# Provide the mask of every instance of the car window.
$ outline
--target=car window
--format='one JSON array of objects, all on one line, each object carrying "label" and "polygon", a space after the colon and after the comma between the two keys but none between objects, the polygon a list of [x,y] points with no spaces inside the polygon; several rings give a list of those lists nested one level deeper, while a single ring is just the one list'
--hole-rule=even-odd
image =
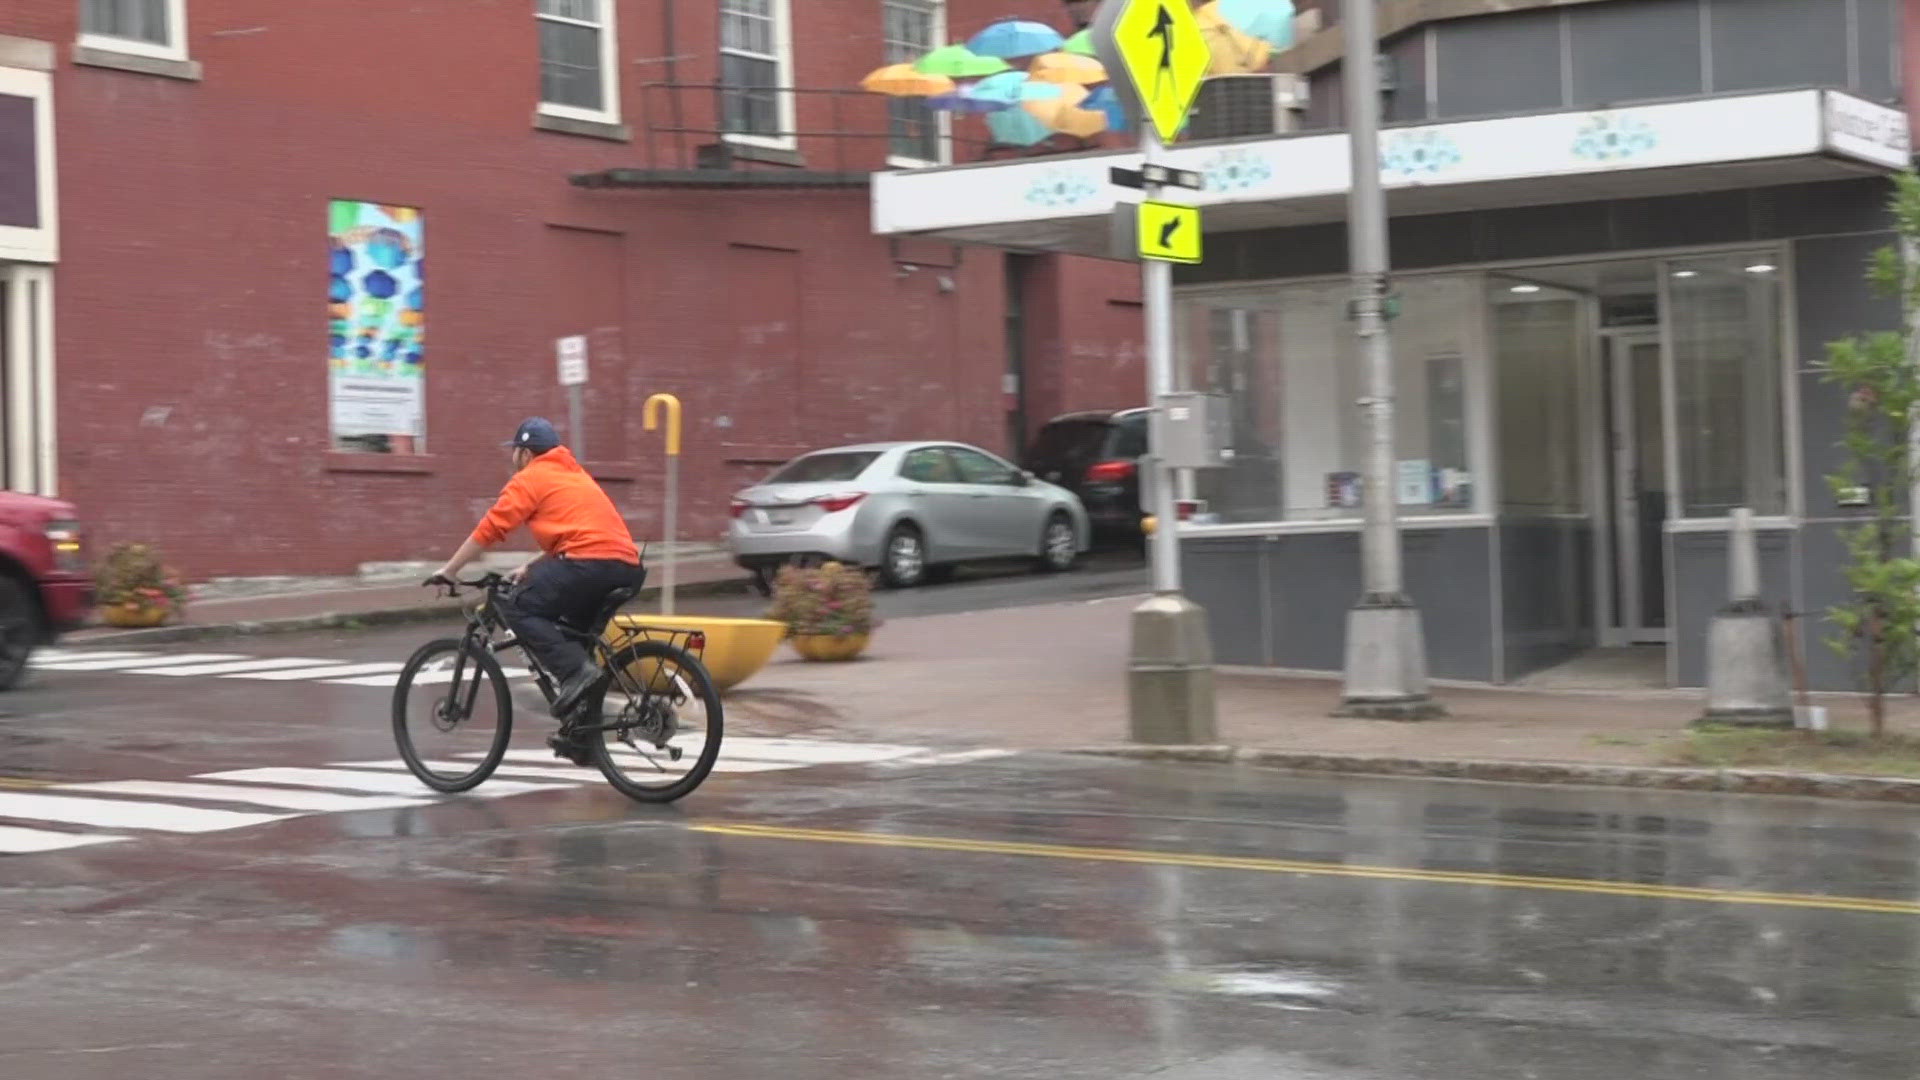
[{"label": "car window", "polygon": [[1007,485],[1012,483],[1015,473],[1011,467],[984,454],[973,450],[954,448],[948,452],[957,467],[962,482],[972,484],[984,484]]},{"label": "car window", "polygon": [[1130,459],[1142,457],[1148,453],[1148,422],[1145,414],[1123,418],[1115,424],[1107,457],[1117,459]]},{"label": "car window", "polygon": [[823,452],[804,456],[789,463],[767,480],[768,484],[798,483],[818,483],[850,481],[861,475],[878,457],[878,452]]},{"label": "car window", "polygon": [[958,474],[946,451],[939,448],[924,448],[911,451],[906,455],[901,468],[901,476],[907,480],[924,483],[958,483]]},{"label": "car window", "polygon": [[1053,422],[1044,426],[1036,437],[1027,455],[1029,463],[1063,463],[1091,459],[1097,455],[1109,429],[1109,424],[1097,421],[1074,420]]}]

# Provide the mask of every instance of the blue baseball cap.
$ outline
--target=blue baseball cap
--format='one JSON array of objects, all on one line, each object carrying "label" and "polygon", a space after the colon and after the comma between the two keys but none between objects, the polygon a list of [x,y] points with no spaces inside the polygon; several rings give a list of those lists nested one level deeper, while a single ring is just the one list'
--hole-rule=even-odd
[{"label": "blue baseball cap", "polygon": [[522,422],[513,439],[502,445],[518,449],[526,449],[537,455],[561,446],[561,441],[552,423],[544,418],[532,417]]}]

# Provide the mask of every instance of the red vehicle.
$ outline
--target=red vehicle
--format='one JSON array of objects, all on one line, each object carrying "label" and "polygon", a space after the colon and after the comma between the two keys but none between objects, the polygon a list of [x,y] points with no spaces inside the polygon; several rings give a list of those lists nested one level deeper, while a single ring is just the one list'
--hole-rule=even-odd
[{"label": "red vehicle", "polygon": [[92,605],[92,588],[76,509],[66,502],[0,490],[0,691],[12,687],[25,671],[32,651],[62,632],[78,627]]}]

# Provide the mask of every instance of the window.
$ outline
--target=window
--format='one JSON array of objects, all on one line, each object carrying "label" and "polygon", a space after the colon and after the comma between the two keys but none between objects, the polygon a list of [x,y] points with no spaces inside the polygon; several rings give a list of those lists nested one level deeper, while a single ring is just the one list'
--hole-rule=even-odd
[{"label": "window", "polygon": [[789,147],[793,143],[794,113],[788,77],[791,61],[788,27],[788,0],[720,0],[720,20],[722,103],[722,128],[731,138]]},{"label": "window", "polygon": [[81,0],[81,40],[83,45],[100,49],[165,59],[182,60],[186,59],[185,22],[185,0]]},{"label": "window", "polygon": [[901,470],[901,476],[906,480],[922,483],[956,483],[960,481],[947,451],[937,448],[924,448],[909,452],[905,457]]},{"label": "window", "polygon": [[614,0],[538,0],[536,15],[539,33],[541,111],[550,115],[598,121],[618,122],[618,75],[614,61]]},{"label": "window", "polygon": [[1666,313],[1671,345],[1681,516],[1716,517],[1745,506],[1758,515],[1783,515],[1787,509],[1782,389],[1781,298],[1777,255],[1764,252],[1671,261],[1665,267]]},{"label": "window", "polygon": [[969,484],[1006,486],[1014,483],[1017,471],[1007,464],[979,452],[965,449],[954,449],[949,452],[958,470],[961,482]]},{"label": "window", "polygon": [[767,480],[767,484],[834,482],[850,481],[858,478],[879,456],[876,452],[860,451],[816,454],[805,456],[790,463]]},{"label": "window", "polygon": [[[944,0],[882,0],[886,60],[888,64],[913,62],[944,42]],[[931,108],[923,98],[888,98],[889,134],[889,156],[893,161],[910,165],[944,162],[944,115]]]}]

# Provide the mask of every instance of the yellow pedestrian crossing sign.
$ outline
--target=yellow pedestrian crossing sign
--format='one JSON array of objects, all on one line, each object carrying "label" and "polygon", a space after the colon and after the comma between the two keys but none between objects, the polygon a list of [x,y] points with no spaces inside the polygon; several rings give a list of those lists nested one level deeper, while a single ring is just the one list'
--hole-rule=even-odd
[{"label": "yellow pedestrian crossing sign", "polygon": [[1105,0],[1092,26],[1096,49],[1109,69],[1125,76],[1115,81],[1130,90],[1142,113],[1164,142],[1170,144],[1183,126],[1211,62],[1211,52],[1188,0]]},{"label": "yellow pedestrian crossing sign", "polygon": [[1199,207],[1145,200],[1138,206],[1137,229],[1138,252],[1141,258],[1189,264],[1202,262],[1202,233]]}]

